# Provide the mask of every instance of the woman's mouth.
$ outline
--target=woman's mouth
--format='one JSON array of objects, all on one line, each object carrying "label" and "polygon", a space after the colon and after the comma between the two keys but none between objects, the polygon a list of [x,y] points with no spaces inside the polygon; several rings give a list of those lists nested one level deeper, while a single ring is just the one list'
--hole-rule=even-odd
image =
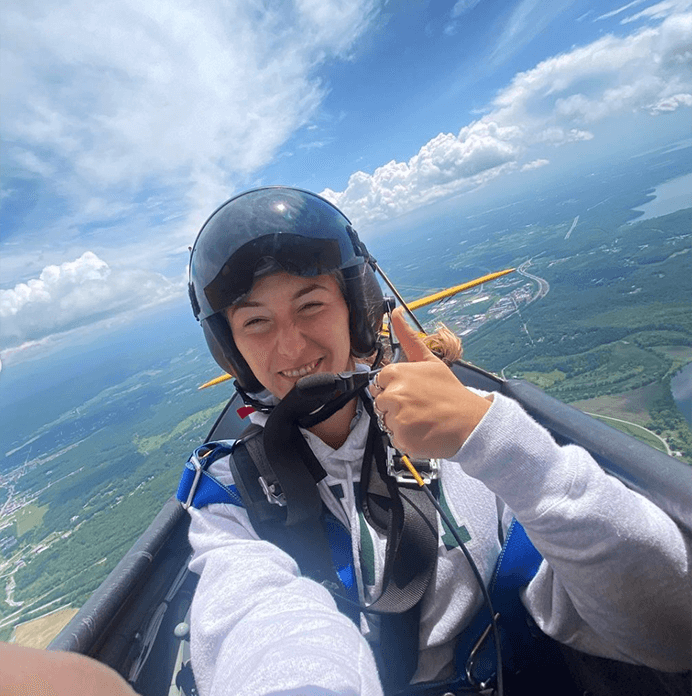
[{"label": "woman's mouth", "polygon": [[303,377],[315,371],[322,361],[322,357],[315,361],[304,365],[296,369],[278,371],[282,376],[294,379]]}]

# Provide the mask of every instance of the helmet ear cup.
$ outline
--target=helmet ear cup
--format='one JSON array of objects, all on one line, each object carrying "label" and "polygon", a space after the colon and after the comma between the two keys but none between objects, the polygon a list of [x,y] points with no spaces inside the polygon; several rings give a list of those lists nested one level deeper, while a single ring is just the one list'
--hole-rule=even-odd
[{"label": "helmet ear cup", "polygon": [[366,357],[372,354],[376,349],[384,312],[384,300],[382,292],[372,267],[367,263],[342,269],[346,291],[346,299],[349,309],[349,313],[351,344],[351,352],[357,357]]},{"label": "helmet ear cup", "polygon": [[251,393],[261,392],[264,388],[255,376],[235,344],[231,330],[225,317],[217,313],[200,322],[208,346],[213,358],[224,371],[234,376],[244,390]]}]

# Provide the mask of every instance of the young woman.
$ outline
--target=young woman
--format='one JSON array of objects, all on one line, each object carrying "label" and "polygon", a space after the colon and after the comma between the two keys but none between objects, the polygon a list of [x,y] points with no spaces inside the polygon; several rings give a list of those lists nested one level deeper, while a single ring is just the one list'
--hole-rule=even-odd
[{"label": "young woman", "polygon": [[[310,414],[299,431],[310,450],[301,456],[317,461],[322,474],[314,479],[325,523],[327,518],[347,536],[353,573],[334,593],[338,601],[346,593],[360,606],[382,607],[390,578],[418,561],[407,557],[397,567],[390,530],[375,511],[379,499],[369,471],[382,468],[375,432],[385,431],[397,451],[419,459],[440,458],[436,492],[487,585],[515,517],[544,559],[520,598],[538,628],[557,641],[590,654],[669,671],[690,669],[690,620],[689,541],[664,512],[605,473],[582,448],[560,446],[514,402],[501,395],[488,396],[466,388],[395,311],[392,324],[407,360],[382,367],[372,384]],[[422,599],[413,601],[416,611],[413,649],[390,670],[387,653],[379,657],[379,678],[370,648],[379,656],[388,618],[374,612],[339,613],[326,587],[302,576],[294,559],[259,536],[238,495],[233,501],[191,510],[192,570],[201,575],[192,609],[192,656],[201,694],[378,694],[383,680],[386,692],[414,693],[423,684],[438,684],[425,692],[443,694],[463,664],[455,666],[455,649],[484,603],[481,591],[465,553],[439,522]],[[368,370],[357,362],[377,351],[384,307],[370,257],[348,221],[334,206],[312,193],[279,187],[247,191],[224,204],[205,223],[191,253],[190,298],[214,358],[233,376],[245,401],[257,407],[251,422],[269,431],[274,413],[297,399],[296,383],[306,376]],[[235,484],[228,455],[216,459],[207,471],[229,489]],[[405,507],[395,490],[383,513]],[[289,438],[266,453],[296,447]],[[392,486],[392,478],[384,474],[377,485]]]}]

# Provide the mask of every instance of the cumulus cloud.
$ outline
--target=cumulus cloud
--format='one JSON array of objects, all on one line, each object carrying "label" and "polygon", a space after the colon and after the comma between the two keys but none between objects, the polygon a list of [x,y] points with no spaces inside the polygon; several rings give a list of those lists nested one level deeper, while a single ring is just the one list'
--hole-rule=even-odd
[{"label": "cumulus cloud", "polygon": [[391,161],[371,173],[355,172],[342,192],[325,189],[324,195],[341,207],[359,224],[391,218],[447,195],[475,187],[501,175],[548,164],[543,149],[594,139],[594,125],[612,116],[641,111],[654,116],[692,105],[692,55],[688,38],[692,35],[692,13],[678,13],[668,17],[658,26],[644,28],[626,37],[605,36],[590,44],[543,61],[532,69],[518,74],[496,95],[484,116],[460,130],[459,134],[442,133],[428,142],[407,162]]},{"label": "cumulus cloud", "polygon": [[16,285],[13,289],[0,290],[0,345],[5,349],[40,340],[50,335],[67,331],[99,321],[126,311],[137,310],[180,296],[184,290],[184,282],[172,282],[159,274],[140,270],[114,270],[94,253],[86,252],[77,259],[57,265],[46,266],[38,277]]},{"label": "cumulus cloud", "polygon": [[328,189],[322,193],[359,222],[365,220],[384,220],[401,214],[466,187],[474,186],[497,176],[511,166],[519,155],[516,144],[516,129],[512,127],[501,128],[496,123],[478,121],[462,129],[458,136],[451,134],[440,134],[423,146],[418,153],[406,163],[392,161],[374,171],[373,176],[359,171],[350,177],[347,188],[341,193]]}]

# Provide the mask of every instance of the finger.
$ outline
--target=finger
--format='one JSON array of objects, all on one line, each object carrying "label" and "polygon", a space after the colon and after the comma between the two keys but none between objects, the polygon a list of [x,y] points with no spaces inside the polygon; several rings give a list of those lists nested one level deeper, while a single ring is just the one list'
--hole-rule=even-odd
[{"label": "finger", "polygon": [[402,307],[397,307],[392,314],[392,322],[395,334],[399,341],[403,351],[409,362],[434,361],[438,361],[438,359],[424,343],[421,336],[410,326],[404,317],[404,311]]}]

